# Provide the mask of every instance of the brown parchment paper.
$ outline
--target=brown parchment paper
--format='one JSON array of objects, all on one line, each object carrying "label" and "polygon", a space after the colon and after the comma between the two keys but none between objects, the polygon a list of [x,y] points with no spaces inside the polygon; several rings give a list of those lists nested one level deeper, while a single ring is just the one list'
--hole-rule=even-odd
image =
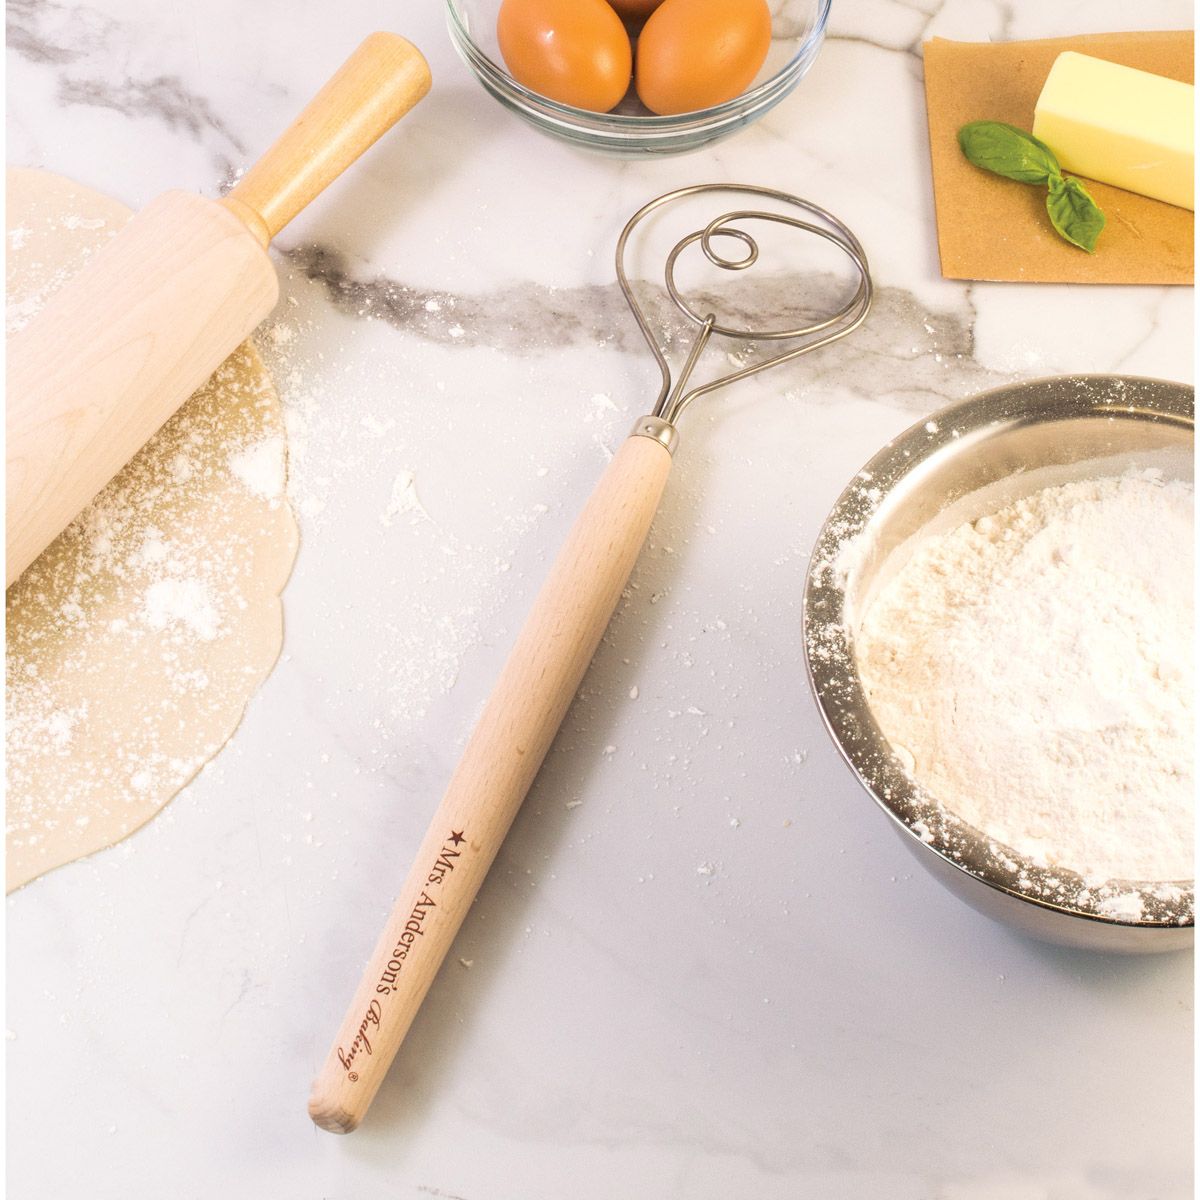
[{"label": "brown parchment paper", "polygon": [[1064,50],[1076,51],[1187,82],[1193,82],[1193,34],[1189,31],[1100,34],[1048,40],[1001,43],[962,43],[935,38],[924,45],[925,82],[941,270],[946,278],[1002,281],[1149,284],[1189,284],[1193,283],[1194,213],[1092,180],[1087,185],[1108,220],[1093,256],[1063,241],[1051,227],[1045,209],[1045,189],[1010,181],[976,168],[964,158],[956,140],[959,127],[973,120],[998,120],[1031,131],[1035,104],[1053,60]]}]

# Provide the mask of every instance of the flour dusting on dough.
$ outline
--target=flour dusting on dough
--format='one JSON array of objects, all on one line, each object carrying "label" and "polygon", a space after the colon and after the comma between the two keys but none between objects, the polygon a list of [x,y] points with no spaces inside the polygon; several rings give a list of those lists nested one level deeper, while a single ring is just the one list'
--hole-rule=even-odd
[{"label": "flour dusting on dough", "polygon": [[[296,528],[286,502],[286,447],[280,401],[254,349],[243,345],[8,591],[6,668],[7,866],[10,889],[56,866],[112,844],[146,822],[219,750],[240,720],[243,706],[276,661],[281,638],[280,592],[296,552]],[[115,202],[41,171],[9,171],[8,311],[10,331],[23,325],[125,220],[128,212]]]},{"label": "flour dusting on dough", "polygon": [[267,500],[278,501],[282,499],[286,482],[285,473],[286,455],[282,437],[277,435],[260,440],[231,455],[229,462],[231,471],[251,493]]}]

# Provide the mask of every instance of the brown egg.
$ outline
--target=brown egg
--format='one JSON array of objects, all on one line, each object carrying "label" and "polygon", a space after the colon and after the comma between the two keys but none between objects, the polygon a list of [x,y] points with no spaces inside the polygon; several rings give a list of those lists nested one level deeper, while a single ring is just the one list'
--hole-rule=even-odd
[{"label": "brown egg", "polygon": [[607,0],[610,4],[623,19],[636,22],[646,19],[655,9],[659,7],[663,0]]},{"label": "brown egg", "polygon": [[497,19],[497,34],[502,57],[515,80],[550,100],[597,112],[606,112],[613,108],[627,92],[632,74],[632,51],[629,38],[615,10],[604,0],[503,0]]},{"label": "brown egg", "polygon": [[638,41],[636,83],[639,97],[649,110],[661,115],[684,113],[723,103],[746,91],[765,60],[770,45],[771,19],[766,0],[664,0],[648,19]]}]

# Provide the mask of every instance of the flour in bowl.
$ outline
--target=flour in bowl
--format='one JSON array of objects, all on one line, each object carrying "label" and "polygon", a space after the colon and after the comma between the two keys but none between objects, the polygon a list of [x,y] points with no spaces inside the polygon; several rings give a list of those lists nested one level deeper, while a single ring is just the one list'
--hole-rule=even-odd
[{"label": "flour in bowl", "polygon": [[872,712],[907,771],[936,801],[983,833],[1042,864],[1074,870],[1089,880],[1187,880],[1193,876],[1193,712],[1192,691],[1193,489],[1154,470],[1049,487],[922,544],[870,604],[857,635],[857,662]]}]

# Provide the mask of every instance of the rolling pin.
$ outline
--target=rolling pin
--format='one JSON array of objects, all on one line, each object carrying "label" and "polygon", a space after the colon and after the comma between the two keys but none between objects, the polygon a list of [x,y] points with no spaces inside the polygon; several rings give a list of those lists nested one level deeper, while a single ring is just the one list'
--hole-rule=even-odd
[{"label": "rolling pin", "polygon": [[431,82],[428,66],[418,50],[398,35],[374,32],[356,50],[296,120],[226,196],[216,201],[171,190],[151,203],[49,301],[46,308],[8,345],[6,589],[275,307],[279,284],[267,248],[274,235],[427,93]]}]

